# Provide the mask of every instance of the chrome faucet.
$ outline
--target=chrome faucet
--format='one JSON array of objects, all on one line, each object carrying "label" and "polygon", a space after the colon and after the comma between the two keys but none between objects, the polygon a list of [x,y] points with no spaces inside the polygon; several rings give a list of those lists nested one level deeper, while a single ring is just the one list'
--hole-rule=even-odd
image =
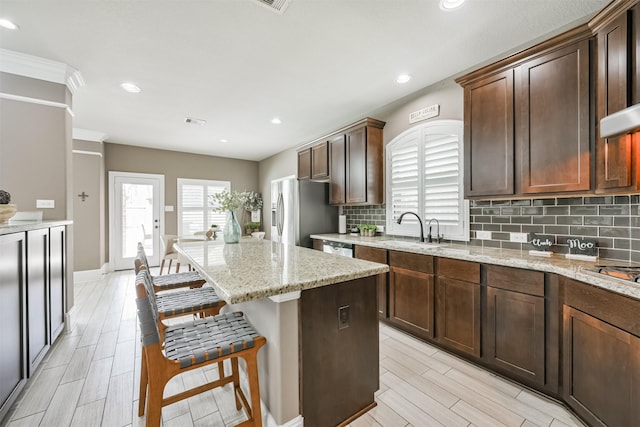
[{"label": "chrome faucet", "polygon": [[413,212],[408,211],[401,214],[397,221],[397,224],[401,224],[401,222],[403,218],[406,214],[410,214],[414,215],[418,219],[420,227],[420,242],[425,242],[424,234],[423,229],[423,224],[421,219],[420,216]]},{"label": "chrome faucet", "polygon": [[433,240],[431,230],[431,225],[432,221],[436,221],[437,228],[436,233],[436,243],[440,243],[441,239],[441,237],[439,231],[439,221],[435,218],[433,218],[429,220],[428,225],[429,226],[428,241],[431,244]]}]

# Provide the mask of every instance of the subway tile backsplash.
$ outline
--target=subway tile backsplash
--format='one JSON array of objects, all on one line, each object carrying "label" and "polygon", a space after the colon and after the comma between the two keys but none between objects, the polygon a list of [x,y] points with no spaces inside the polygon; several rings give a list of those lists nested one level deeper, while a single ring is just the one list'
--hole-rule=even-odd
[{"label": "subway tile backsplash", "polygon": [[[554,236],[555,246],[551,249],[556,253],[568,253],[567,239],[580,236],[595,239],[598,243],[598,255],[602,258],[640,262],[640,194],[631,195],[542,198],[511,200],[470,200],[470,239],[469,245],[526,250],[533,249],[529,243],[515,243],[509,241],[511,232],[536,233]],[[385,204],[374,206],[345,206],[344,210],[349,228],[362,224],[385,225]],[[492,231],[492,240],[476,240],[476,231]]]}]

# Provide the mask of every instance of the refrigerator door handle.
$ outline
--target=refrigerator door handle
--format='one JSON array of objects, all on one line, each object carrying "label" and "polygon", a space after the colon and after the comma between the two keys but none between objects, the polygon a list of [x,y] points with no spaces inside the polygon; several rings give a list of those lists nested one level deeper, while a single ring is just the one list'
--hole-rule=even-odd
[{"label": "refrigerator door handle", "polygon": [[283,229],[284,215],[284,202],[282,193],[280,193],[278,199],[277,218],[277,222],[278,236],[282,236]]}]

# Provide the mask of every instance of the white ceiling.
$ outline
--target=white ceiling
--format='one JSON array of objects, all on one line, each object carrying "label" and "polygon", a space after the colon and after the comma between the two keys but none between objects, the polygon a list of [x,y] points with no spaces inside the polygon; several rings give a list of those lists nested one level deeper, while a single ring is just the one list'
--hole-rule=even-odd
[{"label": "white ceiling", "polygon": [[[81,72],[86,85],[75,92],[73,101],[74,127],[106,133],[108,142],[255,160],[259,160],[314,139],[371,114],[387,104],[437,82],[469,70],[509,52],[513,52],[583,22],[605,6],[610,0],[469,0],[456,12],[441,12],[438,0],[292,0],[283,14],[278,14],[252,0],[131,0],[127,1],[47,0],[0,0],[0,18],[8,18],[20,26],[19,32],[0,28],[0,47],[65,63]],[[143,91],[136,95],[124,92],[119,86],[124,81],[135,82]],[[394,83],[396,75],[404,72],[414,77],[407,85]],[[208,120],[205,126],[185,125],[185,116]],[[269,123],[275,115],[283,119],[281,126]]]}]

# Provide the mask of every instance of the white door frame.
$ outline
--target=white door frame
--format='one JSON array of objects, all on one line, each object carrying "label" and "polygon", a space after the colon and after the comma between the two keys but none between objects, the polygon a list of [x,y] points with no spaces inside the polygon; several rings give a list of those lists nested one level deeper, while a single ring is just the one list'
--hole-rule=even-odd
[{"label": "white door frame", "polygon": [[164,235],[164,192],[164,175],[160,174],[152,174],[112,171],[108,171],[109,212],[109,270],[114,272],[115,268],[116,247],[115,220],[115,182],[116,178],[145,178],[158,179],[160,187],[159,190],[159,201],[158,199],[160,217],[159,218],[158,239],[153,240],[158,242],[158,259],[162,258],[160,241],[159,237]]}]

